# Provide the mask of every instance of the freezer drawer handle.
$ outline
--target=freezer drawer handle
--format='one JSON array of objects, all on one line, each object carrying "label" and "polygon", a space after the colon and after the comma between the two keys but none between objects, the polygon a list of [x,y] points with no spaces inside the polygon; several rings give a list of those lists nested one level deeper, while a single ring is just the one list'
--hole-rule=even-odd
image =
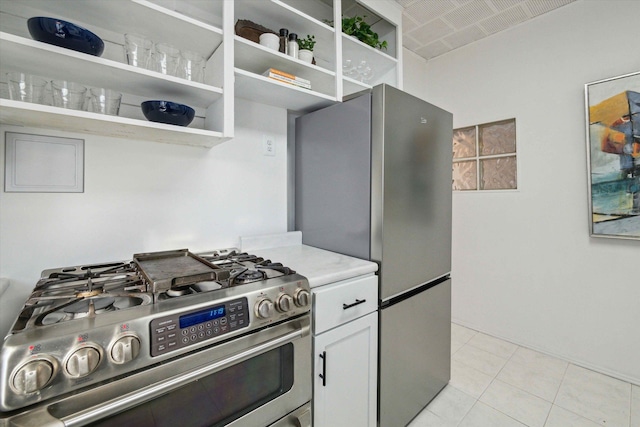
[{"label": "freezer drawer handle", "polygon": [[319,377],[322,378],[322,383],[323,387],[326,386],[326,351],[322,351],[324,352],[318,356],[322,359],[322,374],[319,374]]},{"label": "freezer drawer handle", "polygon": [[362,304],[366,302],[366,299],[358,300],[357,298],[354,303],[350,304],[344,304],[343,302],[343,309],[345,310],[356,306]]}]

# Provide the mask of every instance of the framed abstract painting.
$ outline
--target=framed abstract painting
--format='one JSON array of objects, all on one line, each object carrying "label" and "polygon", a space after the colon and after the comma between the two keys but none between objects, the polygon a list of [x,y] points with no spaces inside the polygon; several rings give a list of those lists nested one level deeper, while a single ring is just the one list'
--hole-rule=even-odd
[{"label": "framed abstract painting", "polygon": [[640,71],[585,84],[587,152],[590,228],[590,236],[629,239],[640,239]]}]

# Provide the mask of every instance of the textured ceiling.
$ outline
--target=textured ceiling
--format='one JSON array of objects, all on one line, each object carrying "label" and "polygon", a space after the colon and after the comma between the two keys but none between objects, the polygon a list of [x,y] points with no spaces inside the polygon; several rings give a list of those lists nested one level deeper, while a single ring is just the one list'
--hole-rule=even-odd
[{"label": "textured ceiling", "polygon": [[395,0],[404,7],[403,16],[403,46],[427,60],[491,35],[568,4],[576,0]]}]

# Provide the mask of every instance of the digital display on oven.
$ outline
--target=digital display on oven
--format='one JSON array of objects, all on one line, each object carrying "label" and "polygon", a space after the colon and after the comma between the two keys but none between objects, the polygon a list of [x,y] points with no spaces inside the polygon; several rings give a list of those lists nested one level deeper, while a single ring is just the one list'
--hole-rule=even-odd
[{"label": "digital display on oven", "polygon": [[191,326],[199,324],[222,317],[226,314],[224,304],[219,306],[213,307],[208,309],[182,316],[180,316],[179,321],[179,325],[181,329],[187,328]]}]

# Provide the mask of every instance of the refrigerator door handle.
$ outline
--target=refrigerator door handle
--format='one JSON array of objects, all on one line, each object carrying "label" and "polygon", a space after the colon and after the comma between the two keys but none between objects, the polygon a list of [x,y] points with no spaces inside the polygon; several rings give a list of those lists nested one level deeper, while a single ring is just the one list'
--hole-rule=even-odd
[{"label": "refrigerator door handle", "polygon": [[366,302],[366,299],[359,300],[356,298],[355,302],[351,304],[347,304],[343,303],[343,309],[345,310],[356,306],[362,304]]},{"label": "refrigerator door handle", "polygon": [[322,360],[322,374],[319,374],[319,376],[322,380],[322,383],[323,387],[326,387],[326,351],[323,351],[319,356]]}]

